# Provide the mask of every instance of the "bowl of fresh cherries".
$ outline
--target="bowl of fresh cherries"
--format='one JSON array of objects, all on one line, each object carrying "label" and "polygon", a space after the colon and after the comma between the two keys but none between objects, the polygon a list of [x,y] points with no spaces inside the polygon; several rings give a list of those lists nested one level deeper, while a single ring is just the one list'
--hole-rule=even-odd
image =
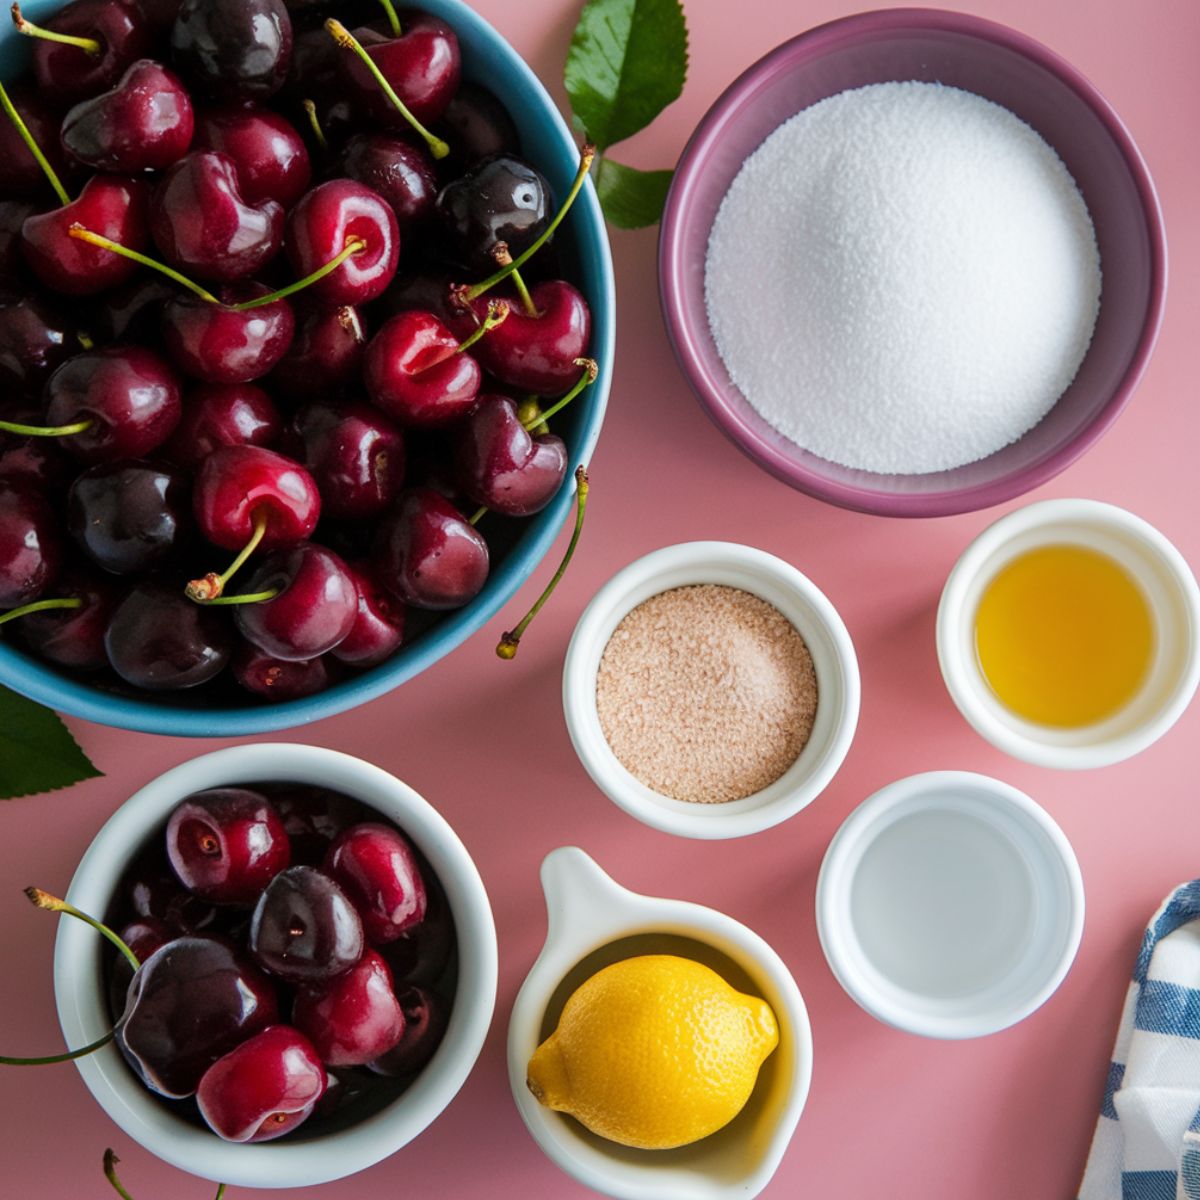
[{"label": "bowl of fresh cherries", "polygon": [[0,683],[53,707],[98,722],[156,732],[209,736],[281,729],[345,710],[392,689],[449,652],[494,615],[542,560],[574,502],[575,470],[590,458],[603,416],[613,355],[613,283],[606,233],[582,151],[538,80],[506,42],[461,0],[429,0],[417,11],[382,0],[24,0],[0,41]]},{"label": "bowl of fresh cherries", "polygon": [[80,921],[63,920],[55,950],[55,991],[64,1036],[72,1049],[102,1044],[75,1061],[94,1096],[123,1131],[160,1157],[196,1175],[249,1187],[304,1186],[352,1174],[399,1150],[434,1120],[459,1090],[480,1053],[492,1017],[497,985],[496,937],[489,902],[472,859],[445,820],[412,789],[377,767],[343,754],[310,746],[255,744],[204,755],[163,774],[129,799],[100,831],[77,869],[65,902],[104,921],[120,949]]}]

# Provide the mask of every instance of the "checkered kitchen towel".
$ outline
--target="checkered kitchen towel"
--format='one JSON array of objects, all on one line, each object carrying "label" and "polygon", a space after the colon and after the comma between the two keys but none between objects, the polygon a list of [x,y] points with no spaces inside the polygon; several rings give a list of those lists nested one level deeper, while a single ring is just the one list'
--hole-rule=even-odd
[{"label": "checkered kitchen towel", "polygon": [[1119,1028],[1100,1115],[1078,1200],[1200,1200],[1200,879],[1177,887],[1150,921],[1141,946]]}]

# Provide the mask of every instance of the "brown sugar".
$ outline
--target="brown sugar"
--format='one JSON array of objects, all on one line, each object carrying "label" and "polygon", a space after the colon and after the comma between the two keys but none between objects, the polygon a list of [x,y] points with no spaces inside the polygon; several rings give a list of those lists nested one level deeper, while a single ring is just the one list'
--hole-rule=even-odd
[{"label": "brown sugar", "polygon": [[777,608],[755,595],[733,587],[706,584],[675,588],[649,598],[625,615],[603,652],[597,678],[596,702],[602,730],[616,757],[637,779],[659,794],[690,802],[721,803],[747,797],[777,780],[796,760],[811,736],[819,696],[812,657],[801,635]]}]

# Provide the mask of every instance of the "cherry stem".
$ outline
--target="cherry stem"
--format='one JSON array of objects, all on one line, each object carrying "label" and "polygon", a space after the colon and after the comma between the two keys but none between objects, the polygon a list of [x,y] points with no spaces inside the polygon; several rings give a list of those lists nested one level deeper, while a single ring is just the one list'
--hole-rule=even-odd
[{"label": "cherry stem", "polygon": [[380,4],[384,8],[393,36],[397,38],[402,37],[402,30],[398,15],[394,6],[391,0],[379,0]]},{"label": "cherry stem", "polygon": [[221,303],[216,296],[174,269],[93,231],[77,222],[71,225],[68,231],[69,236],[156,270],[191,291],[203,300],[215,304]]},{"label": "cherry stem", "polygon": [[306,98],[302,101],[302,105],[307,115],[313,133],[322,150],[328,150],[328,140],[321,126],[314,101]]},{"label": "cherry stem", "polygon": [[115,1030],[111,1030],[97,1040],[79,1049],[48,1056],[28,1057],[0,1056],[0,1066],[38,1066],[76,1060],[87,1056],[101,1049],[112,1041],[115,1035]]},{"label": "cherry stem", "polygon": [[115,1166],[120,1160],[111,1148],[105,1150],[103,1162],[104,1176],[123,1200],[132,1200],[131,1196],[122,1185],[116,1174]]},{"label": "cherry stem", "polygon": [[83,432],[88,429],[94,424],[94,420],[90,418],[77,422],[60,426],[37,426],[0,420],[0,431],[6,432],[23,436],[46,437],[63,437],[70,436]]},{"label": "cherry stem", "polygon": [[227,1186],[224,1182],[218,1185],[217,1191],[213,1200],[220,1200],[224,1197]]},{"label": "cherry stem", "polygon": [[486,515],[489,510],[487,506],[482,506],[468,519],[468,523],[473,527]]},{"label": "cherry stem", "polygon": [[576,488],[576,513],[574,529],[560,565],[544,590],[526,615],[513,630],[504,633],[496,648],[497,656],[508,661],[515,657],[523,634],[554,591],[567,569],[576,549],[583,527],[589,490],[589,481],[586,469],[582,464],[575,471]]},{"label": "cherry stem", "polygon": [[66,901],[35,887],[28,887],[24,890],[26,896],[35,907],[73,917],[92,927],[110,941],[125,957],[136,971],[141,965],[139,960],[126,943],[109,927]]},{"label": "cherry stem", "polygon": [[95,344],[91,336],[85,332],[81,331],[76,333],[76,338],[82,348],[89,351],[93,349]]},{"label": "cherry stem", "polygon": [[43,28],[25,19],[22,14],[19,2],[14,0],[10,9],[13,23],[20,34],[79,48],[92,57],[98,57],[102,51],[101,43],[93,38],[64,34]]},{"label": "cherry stem", "polygon": [[430,132],[420,123],[400,98],[367,52],[353,35],[336,19],[330,18],[324,23],[326,28],[340,47],[353,51],[362,61],[392,104],[426,143],[435,159],[444,159],[449,153],[449,147],[446,142]]},{"label": "cherry stem", "polygon": [[222,574],[210,573],[202,578],[190,581],[185,590],[187,598],[197,603],[212,603],[222,596],[225,586],[233,576],[244,564],[260,543],[267,530],[268,524],[268,514],[261,509],[254,514],[252,536],[227,569]]},{"label": "cherry stem", "polygon": [[583,373],[580,378],[568,393],[540,415],[534,423],[544,423],[557,414],[576,398],[582,391],[595,382],[598,375],[598,364],[592,359],[575,359],[575,364],[583,367]]},{"label": "cherry stem", "polygon": [[465,352],[487,333],[501,324],[508,318],[510,311],[509,305],[503,301],[494,301],[489,303],[488,311],[484,321],[465,339],[458,346],[452,353],[457,354]]},{"label": "cherry stem", "polygon": [[0,625],[12,620],[37,612],[55,609],[72,609],[81,607],[83,601],[78,597],[72,598],[46,599],[33,602],[0,615]]},{"label": "cherry stem", "polygon": [[358,237],[350,237],[346,242],[340,252],[308,276],[266,295],[229,306],[233,311],[242,312],[265,306],[287,297],[322,279],[337,269],[348,258],[366,249],[366,241]]},{"label": "cherry stem", "polygon": [[483,294],[515,272],[533,257],[550,238],[570,210],[583,185],[595,156],[595,147],[588,142],[582,148],[579,168],[570,190],[561,207],[541,235],[521,254],[490,277],[468,289],[466,299],[472,300]]},{"label": "cherry stem", "polygon": [[0,83],[0,105],[17,130],[21,138],[42,170],[59,199],[61,205],[65,206],[71,203],[71,199],[60,179],[41,150],[3,85]]},{"label": "cherry stem", "polygon": [[540,398],[535,394],[531,394],[521,401],[517,408],[517,416],[523,427],[529,432],[541,435],[549,433],[540,405]]},{"label": "cherry stem", "polygon": [[203,602],[208,605],[219,606],[229,606],[256,603],[264,603],[276,597],[279,593],[279,589],[273,588],[262,592],[231,596],[223,596]]}]

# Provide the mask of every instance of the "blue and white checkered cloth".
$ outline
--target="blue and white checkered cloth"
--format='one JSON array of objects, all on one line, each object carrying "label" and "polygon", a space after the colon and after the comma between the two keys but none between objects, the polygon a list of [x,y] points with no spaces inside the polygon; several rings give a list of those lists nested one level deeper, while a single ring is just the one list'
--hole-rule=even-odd
[{"label": "blue and white checkered cloth", "polygon": [[1100,1116],[1077,1200],[1200,1200],[1200,879],[1180,886],[1166,899],[1146,929],[1122,1015]]}]

